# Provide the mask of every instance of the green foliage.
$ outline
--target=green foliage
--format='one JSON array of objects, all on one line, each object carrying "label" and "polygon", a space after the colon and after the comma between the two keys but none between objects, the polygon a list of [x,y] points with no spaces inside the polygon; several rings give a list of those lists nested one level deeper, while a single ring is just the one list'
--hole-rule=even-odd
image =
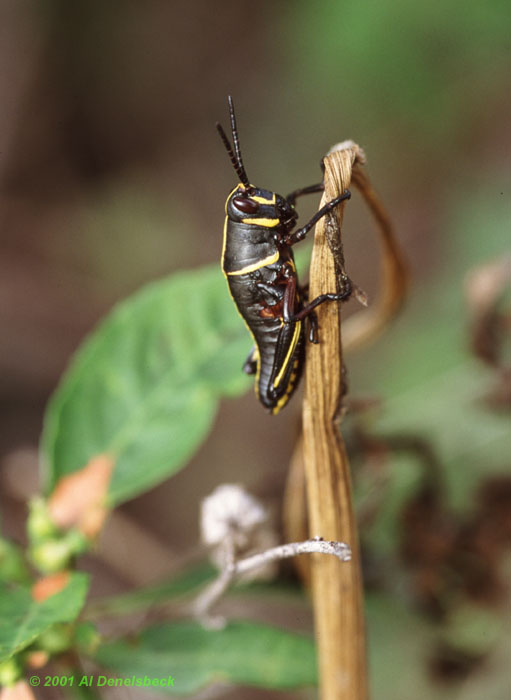
[{"label": "green foliage", "polygon": [[234,396],[246,390],[249,382],[240,369],[250,346],[250,338],[234,308],[218,266],[209,266],[190,272],[180,273],[150,285],[117,307],[79,351],[51,401],[47,411],[43,437],[43,451],[47,463],[48,489],[52,489],[60,477],[83,467],[96,455],[107,453],[115,458],[115,470],[109,492],[110,504],[118,504],[147,490],[182,468],[206,436],[214,418],[218,399],[222,396]]},{"label": "green foliage", "polygon": [[[507,249],[508,207],[499,190],[507,186],[508,178],[467,200],[467,193],[460,199],[449,218],[444,268],[435,289],[416,289],[403,315],[378,344],[350,362],[353,388],[386,398],[382,410],[370,420],[370,429],[380,435],[415,435],[427,440],[437,455],[441,466],[441,477],[449,503],[459,509],[471,507],[474,490],[484,476],[501,472],[507,468],[510,446],[508,416],[489,410],[482,398],[495,379],[491,370],[469,354],[469,311],[464,295],[465,275],[472,268],[502,255]],[[400,506],[415,488],[419,474],[416,456],[408,454],[393,458],[391,478],[382,521],[373,533],[379,546],[385,540],[391,548],[395,541],[396,515]]]},{"label": "green foliage", "polygon": [[37,602],[33,599],[30,588],[24,587],[9,587],[0,584],[0,618],[2,622],[0,629],[0,662],[17,653],[32,643],[56,623],[72,622],[76,619],[84,604],[89,584],[88,575],[81,573],[75,573],[70,576],[68,584],[64,589],[41,602]]},{"label": "green foliage", "polygon": [[102,615],[114,616],[128,614],[138,610],[142,610],[180,597],[192,595],[203,585],[214,578],[217,572],[212,565],[203,564],[197,567],[183,572],[171,579],[125,593],[97,599],[88,607],[88,613],[95,618]]},{"label": "green foliage", "polygon": [[4,686],[7,687],[14,685],[20,678],[22,673],[22,668],[19,660],[13,657],[11,657],[0,663],[0,688]]},{"label": "green foliage", "polygon": [[[366,613],[368,624],[369,655],[371,682],[374,693],[375,700],[406,700],[417,697],[432,698],[430,684],[424,664],[424,658],[434,639],[434,628],[407,608],[398,598],[382,595],[366,596]],[[396,658],[398,661],[398,671],[396,667]]]},{"label": "green foliage", "polygon": [[51,655],[56,655],[70,649],[73,644],[74,632],[73,628],[69,624],[57,623],[52,625],[40,634],[37,640],[37,647],[45,651]]},{"label": "green foliage", "polygon": [[460,650],[469,655],[478,656],[483,656],[495,646],[504,629],[505,623],[497,612],[473,606],[466,605],[458,609],[450,617],[442,639],[453,648]]},{"label": "green foliage", "polygon": [[387,128],[395,140],[400,127],[405,124],[422,135],[415,147],[422,149],[439,137],[455,136],[460,129],[460,114],[476,111],[484,94],[493,94],[505,73],[507,46],[507,24],[503,19],[508,13],[504,0],[495,0],[483,6],[456,0],[440,5],[433,3],[414,4],[389,0],[366,3],[294,2],[288,13],[281,16],[285,29],[279,24],[274,25],[276,32],[288,42],[284,53],[294,68],[287,83],[292,92],[306,84],[309,101],[315,94],[320,105],[336,103],[342,110],[342,121],[360,134],[368,134],[377,123]]},{"label": "green foliage", "polygon": [[114,641],[103,645],[99,648],[96,659],[105,667],[125,675],[163,677],[170,674],[174,679],[174,686],[164,690],[173,694],[194,694],[214,680],[277,689],[295,688],[314,685],[316,681],[315,657],[313,640],[303,636],[265,625],[239,621],[230,623],[223,630],[206,630],[200,624],[192,622],[180,622],[159,625],[148,628],[131,644],[124,641]]},{"label": "green foliage", "polygon": [[496,617],[473,608],[463,611],[461,620],[457,617],[449,628],[449,641],[470,650],[485,651],[492,645],[497,663],[493,664],[489,673],[474,674],[460,686],[438,683],[429,671],[427,660],[432,658],[438,639],[438,627],[412,611],[401,597],[382,594],[370,594],[366,597],[371,685],[375,700],[407,700],[417,697],[438,700],[451,700],[455,697],[464,700],[478,700],[483,697],[493,700],[499,700],[507,696],[509,677],[506,661],[511,640],[510,630],[506,630],[497,643],[494,630],[498,624]]},{"label": "green foliage", "polygon": [[59,533],[58,529],[52,518],[46,500],[39,496],[36,496],[29,501],[29,510],[26,527],[28,536],[31,542],[41,542],[56,537]]},{"label": "green foliage", "polygon": [[29,539],[29,556],[34,566],[44,573],[53,573],[70,567],[73,560],[76,556],[85,552],[89,546],[87,538],[78,529],[59,530],[51,516],[47,501],[37,495],[29,503],[29,513],[27,521],[27,532]]}]

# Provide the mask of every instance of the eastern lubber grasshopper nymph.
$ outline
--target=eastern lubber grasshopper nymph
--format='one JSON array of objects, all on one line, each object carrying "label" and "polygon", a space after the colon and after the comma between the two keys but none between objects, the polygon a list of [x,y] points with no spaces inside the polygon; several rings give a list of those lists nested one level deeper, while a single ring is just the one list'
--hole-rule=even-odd
[{"label": "eastern lubber grasshopper nymph", "polygon": [[318,342],[318,325],[314,309],[326,301],[345,301],[351,294],[350,284],[342,293],[323,294],[307,302],[304,290],[299,287],[292,249],[293,244],[300,242],[319,220],[331,211],[342,201],[351,198],[348,190],[322,207],[304,226],[293,231],[298,217],[295,207],[297,196],[323,191],[322,183],[295,190],[286,197],[250,184],[242,160],[232,97],[228,97],[233,146],[218,122],[217,128],[239,179],[238,183],[228,196],[225,207],[226,215],[223,240],[222,267],[232,297],[254,340],[254,346],[243,368],[246,373],[256,375],[255,387],[259,400],[271,413],[276,414],[285,406],[297,386],[303,366],[305,354],[305,318],[309,320],[309,340],[314,343]]}]

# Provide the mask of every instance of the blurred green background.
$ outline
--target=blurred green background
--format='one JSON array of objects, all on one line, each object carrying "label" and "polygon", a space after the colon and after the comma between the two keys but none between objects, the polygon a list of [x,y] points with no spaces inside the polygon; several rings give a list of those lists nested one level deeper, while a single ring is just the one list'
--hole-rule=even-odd
[{"label": "blurred green background", "polygon": [[[29,473],[45,405],[72,353],[95,323],[116,302],[149,281],[173,271],[219,260],[225,197],[234,184],[234,174],[214,128],[215,120],[227,124],[227,93],[234,96],[246,168],[253,183],[283,193],[319,180],[319,160],[333,143],[352,137],[367,151],[369,174],[389,209],[410,264],[413,283],[408,307],[382,340],[348,359],[351,396],[381,399],[380,410],[355,414],[346,427],[355,468],[360,470],[361,511],[375,492],[374,471],[385,474],[379,505],[361,536],[367,545],[367,586],[394,595],[389,604],[373,599],[375,699],[505,697],[504,643],[496,626],[506,600],[502,543],[510,530],[504,513],[509,501],[509,374],[499,347],[497,361],[473,354],[479,307],[466,299],[466,275],[472,268],[501,259],[509,245],[510,180],[509,4],[503,1],[414,3],[384,0],[363,3],[286,1],[275,3],[128,1],[6,0],[0,4],[0,239],[0,318],[3,340],[0,352],[1,457],[7,474],[3,509],[16,522],[24,511],[6,484]],[[266,415],[251,395],[223,403],[212,435],[185,472],[122,509],[159,541],[181,553],[197,541],[197,501],[222,481],[240,481],[278,508],[290,455],[299,429],[300,399],[296,399],[277,420]],[[366,211],[355,196],[346,212],[344,232],[348,272],[373,298],[378,289],[378,243]],[[495,590],[479,586],[478,596],[451,582],[460,566],[448,556],[465,541],[484,540],[473,565],[496,577]],[[430,450],[441,477],[433,486],[418,466]],[[438,556],[424,524],[434,522],[438,539],[453,546]],[[318,203],[312,198],[299,204],[305,221]],[[418,540],[403,542],[403,518]],[[413,550],[434,549],[427,566]],[[261,691],[246,691],[245,698],[263,698]],[[420,446],[402,449],[410,435]],[[490,312],[500,315],[499,292]],[[389,434],[402,448],[389,447]],[[485,282],[497,276],[492,267]]]}]

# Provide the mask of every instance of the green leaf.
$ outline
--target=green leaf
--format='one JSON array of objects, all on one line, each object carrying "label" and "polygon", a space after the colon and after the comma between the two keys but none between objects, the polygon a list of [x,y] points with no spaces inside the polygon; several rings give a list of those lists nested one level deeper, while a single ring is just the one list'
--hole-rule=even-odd
[{"label": "green leaf", "polygon": [[295,688],[314,685],[316,681],[315,653],[312,639],[265,625],[240,621],[230,623],[223,630],[206,630],[199,623],[185,622],[148,627],[132,645],[124,641],[114,641],[101,646],[95,658],[104,666],[127,676],[166,677],[170,674],[174,679],[174,686],[163,689],[171,694],[191,694],[216,681],[278,689]]},{"label": "green leaf", "polygon": [[0,619],[2,623],[0,627],[0,662],[17,653],[30,644],[53,624],[71,622],[75,620],[83,607],[89,584],[89,579],[87,575],[82,573],[75,573],[70,576],[68,584],[64,589],[41,602],[36,602],[32,596],[31,589],[26,587],[11,588],[0,584]]},{"label": "green leaf", "polygon": [[497,644],[504,630],[505,623],[500,612],[465,603],[457,607],[447,619],[447,623],[443,631],[443,638],[446,644],[470,656],[484,656]]},{"label": "green leaf", "polygon": [[[208,563],[204,562],[190,569],[183,571],[171,579],[121,594],[96,598],[88,604],[86,614],[87,619],[95,619],[123,615],[150,608],[152,611],[158,607],[178,598],[186,598],[195,595],[196,591],[218,575],[217,569]],[[279,605],[294,604],[303,597],[303,593],[298,586],[283,581],[252,581],[236,583],[229,591],[229,596],[245,596],[269,599],[276,599]]]},{"label": "green leaf", "polygon": [[47,484],[50,491],[62,476],[83,468],[96,455],[107,453],[115,459],[115,469],[109,492],[110,503],[118,504],[152,487],[182,468],[210,431],[219,397],[239,395],[251,384],[240,369],[250,347],[250,337],[229,296],[225,281],[218,266],[207,266],[194,271],[176,274],[148,286],[118,306],[85,343],[76,356],[50,403],[46,414],[42,443],[47,466]]},{"label": "green leaf", "polygon": [[89,604],[87,610],[87,617],[93,618],[122,615],[133,612],[137,610],[151,608],[176,598],[192,595],[196,590],[215,577],[217,571],[212,565],[205,563],[190,570],[183,571],[174,578],[125,593],[96,599]]}]

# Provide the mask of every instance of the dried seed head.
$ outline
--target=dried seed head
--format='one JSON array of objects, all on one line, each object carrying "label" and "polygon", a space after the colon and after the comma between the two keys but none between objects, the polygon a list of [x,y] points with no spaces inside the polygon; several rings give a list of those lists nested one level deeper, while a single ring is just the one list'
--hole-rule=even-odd
[{"label": "dried seed head", "polygon": [[217,545],[223,543],[226,538],[231,538],[236,549],[245,549],[250,543],[252,532],[267,521],[267,513],[265,508],[252,496],[239,485],[233,484],[223,484],[215,489],[212,494],[203,500],[201,510],[201,534],[203,542],[208,545]]}]

